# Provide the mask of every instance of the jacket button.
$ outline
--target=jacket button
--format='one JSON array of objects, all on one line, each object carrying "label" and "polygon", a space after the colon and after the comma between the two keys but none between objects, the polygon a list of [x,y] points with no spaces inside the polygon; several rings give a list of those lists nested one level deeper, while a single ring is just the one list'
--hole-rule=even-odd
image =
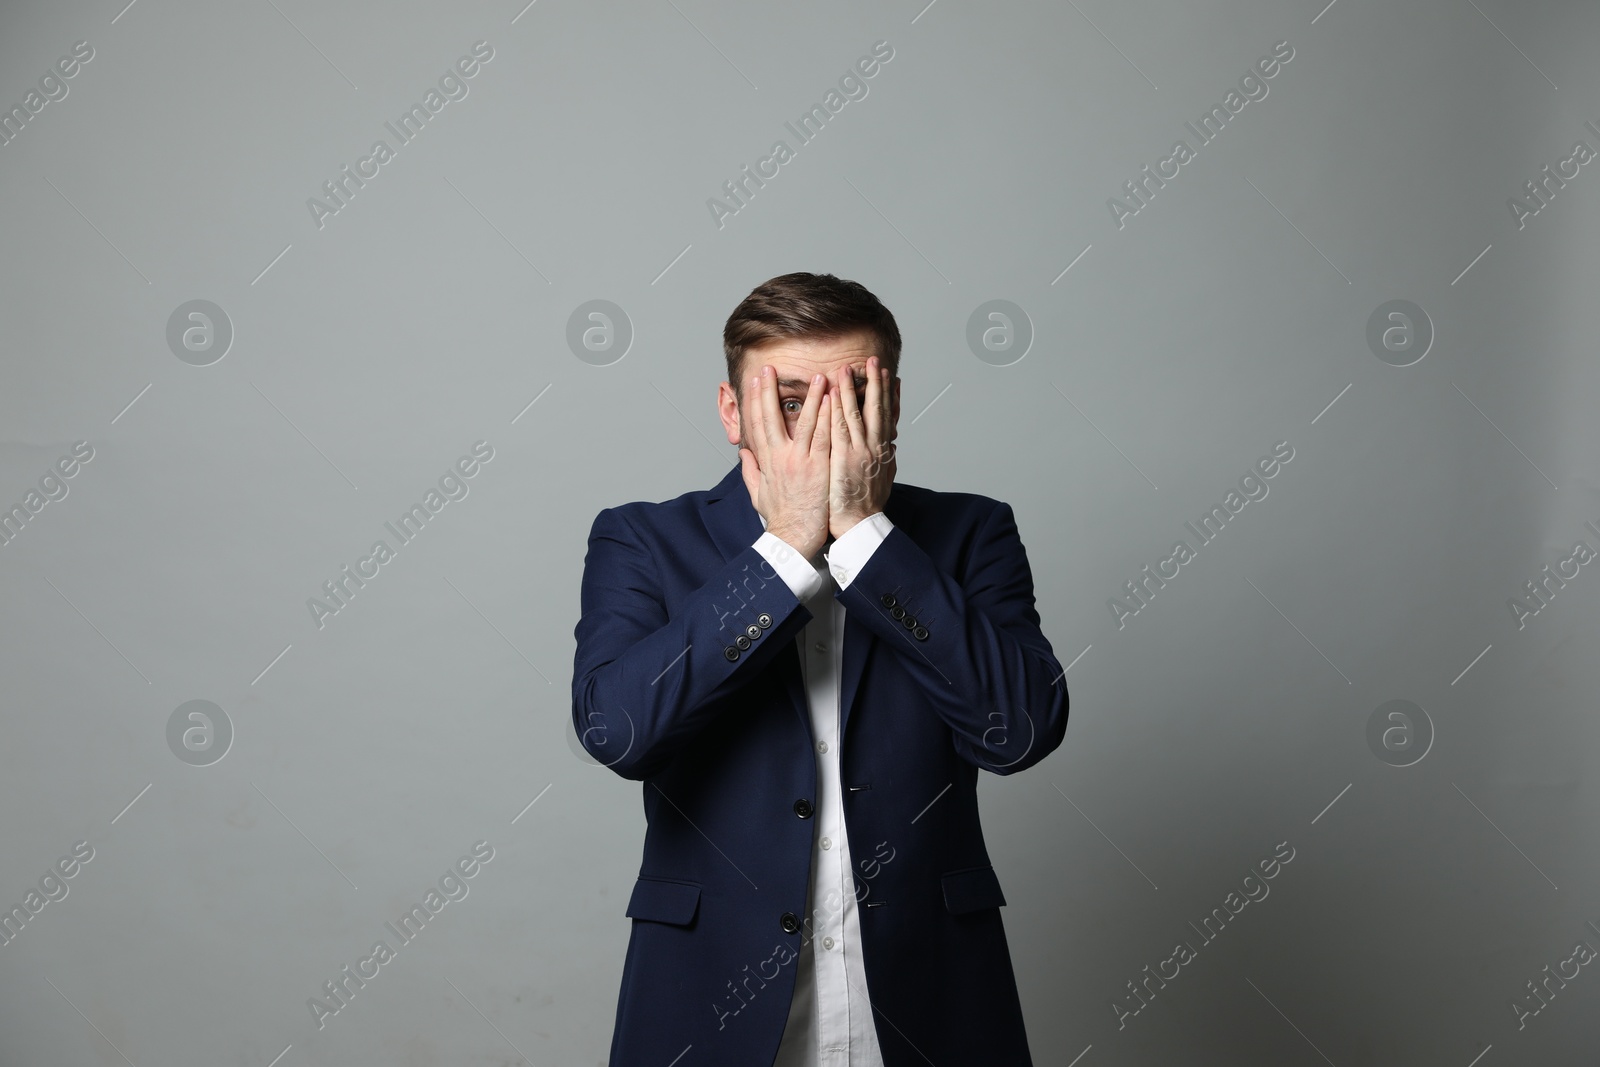
[{"label": "jacket button", "polygon": [[915,630],[919,624],[915,616],[906,614],[901,620],[903,626],[909,630]]},{"label": "jacket button", "polygon": [[928,640],[929,634],[928,628],[918,625],[913,632],[914,637],[918,640],[923,641]]},{"label": "jacket button", "polygon": [[772,624],[772,618],[770,614],[764,612],[757,616],[756,623],[760,628],[764,629],[769,628]]},{"label": "jacket button", "polygon": [[762,633],[761,628],[754,624],[747,627],[745,632],[746,636],[753,640],[759,638]]},{"label": "jacket button", "polygon": [[736,661],[739,655],[740,650],[732,646],[727,646],[724,650],[725,658],[731,661]]},{"label": "jacket button", "polygon": [[893,594],[889,593],[884,593],[880,599],[884,607],[888,608],[892,608],[896,605],[897,601]]},{"label": "jacket button", "polygon": [[905,618],[906,613],[905,609],[895,604],[890,607],[889,613],[891,617],[897,620]]},{"label": "jacket button", "polygon": [[785,933],[794,934],[800,929],[800,923],[796,915],[792,912],[784,912],[780,918],[780,924]]},{"label": "jacket button", "polygon": [[805,798],[800,798],[794,802],[793,809],[796,815],[802,819],[809,819],[813,813],[813,807],[810,801]]},{"label": "jacket button", "polygon": [[740,651],[746,650],[750,647],[752,643],[750,639],[741,634],[735,639],[734,644]]}]

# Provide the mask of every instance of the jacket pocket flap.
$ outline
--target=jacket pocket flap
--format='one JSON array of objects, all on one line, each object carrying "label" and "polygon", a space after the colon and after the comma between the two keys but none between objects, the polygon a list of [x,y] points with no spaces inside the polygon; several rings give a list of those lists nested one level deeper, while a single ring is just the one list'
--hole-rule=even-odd
[{"label": "jacket pocket flap", "polygon": [[997,876],[991,865],[949,872],[942,876],[943,893],[947,909],[952,914],[962,914],[987,908],[1002,906],[1006,904]]},{"label": "jacket pocket flap", "polygon": [[625,913],[629,917],[685,926],[694,920],[702,888],[697,884],[641,877],[637,881]]}]

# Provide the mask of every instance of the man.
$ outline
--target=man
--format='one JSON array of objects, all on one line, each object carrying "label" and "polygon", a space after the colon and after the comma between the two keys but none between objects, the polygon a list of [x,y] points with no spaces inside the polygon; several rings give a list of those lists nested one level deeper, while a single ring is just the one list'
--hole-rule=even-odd
[{"label": "man", "polygon": [[573,678],[573,723],[587,751],[622,777],[642,782],[647,826],[642,867],[625,913],[632,919],[609,1062],[615,1067],[720,1065],[794,1067],[1014,1067],[1031,1063],[1001,915],[1004,896],[984,844],[975,797],[978,768],[1008,775],[1039,762],[1063,741],[1069,707],[1063,672],[1039,626],[1029,565],[1009,505],[977,494],[935,491],[894,481],[901,338],[891,313],[859,283],[799,272],[762,283],[732,313],[723,332],[729,379],[719,385],[718,412],[741,461],[714,487],[661,503],[636,502],[600,511],[588,539]]}]

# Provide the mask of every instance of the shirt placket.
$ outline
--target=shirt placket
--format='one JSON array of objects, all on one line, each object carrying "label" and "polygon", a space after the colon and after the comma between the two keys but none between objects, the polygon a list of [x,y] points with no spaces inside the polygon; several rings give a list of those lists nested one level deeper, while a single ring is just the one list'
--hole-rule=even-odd
[{"label": "shirt placket", "polygon": [[843,837],[838,738],[839,700],[837,621],[838,606],[832,594],[836,587],[825,567],[818,568],[824,580],[806,636],[809,667],[807,674],[808,698],[814,713],[813,729],[818,761],[817,833],[814,839],[813,936],[820,1063],[824,1067],[849,1067],[850,1009],[843,951],[843,901],[841,895]]}]

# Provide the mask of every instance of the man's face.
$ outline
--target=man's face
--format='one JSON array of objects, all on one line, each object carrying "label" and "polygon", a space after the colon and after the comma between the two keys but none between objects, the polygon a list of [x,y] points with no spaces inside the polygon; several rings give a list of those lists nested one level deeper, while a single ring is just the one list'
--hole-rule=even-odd
[{"label": "man's face", "polygon": [[[826,340],[785,339],[746,351],[741,372],[742,395],[737,398],[730,382],[722,382],[719,388],[718,408],[730,443],[737,445],[743,442],[744,413],[746,406],[756,401],[760,391],[751,389],[748,378],[759,375],[764,365],[772,365],[776,372],[779,406],[789,436],[793,438],[811,379],[817,373],[825,374],[827,390],[837,389],[836,376],[840,368],[851,368],[858,406],[864,410],[866,403],[866,360],[877,353],[876,342],[872,334],[864,332]],[[891,380],[891,416],[884,433],[886,441],[894,441],[900,406],[900,382],[897,376]]]}]

